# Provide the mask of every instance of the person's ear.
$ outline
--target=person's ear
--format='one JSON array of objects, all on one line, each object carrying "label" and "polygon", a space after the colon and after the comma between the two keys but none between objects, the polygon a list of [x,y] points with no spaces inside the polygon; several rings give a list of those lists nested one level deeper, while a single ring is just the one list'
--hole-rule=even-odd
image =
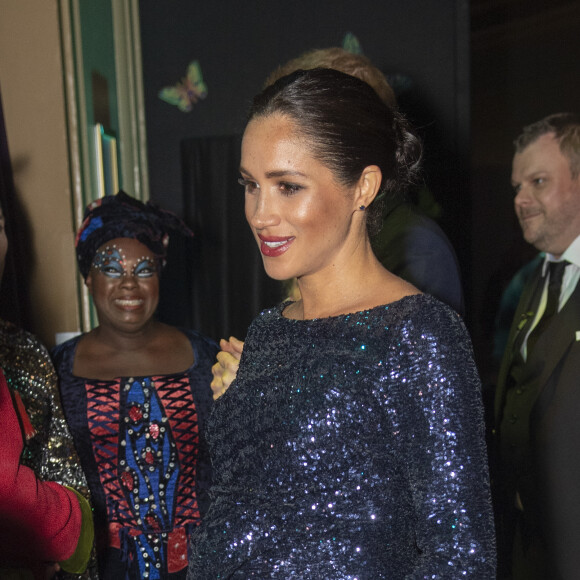
[{"label": "person's ear", "polygon": [[85,284],[87,287],[88,291],[91,296],[93,295],[93,290],[92,271],[91,273],[90,271],[85,280]]},{"label": "person's ear", "polygon": [[375,165],[370,165],[363,170],[360,177],[356,188],[355,201],[356,206],[355,209],[366,209],[373,201],[380,191],[380,187],[382,182],[382,173],[380,168]]}]

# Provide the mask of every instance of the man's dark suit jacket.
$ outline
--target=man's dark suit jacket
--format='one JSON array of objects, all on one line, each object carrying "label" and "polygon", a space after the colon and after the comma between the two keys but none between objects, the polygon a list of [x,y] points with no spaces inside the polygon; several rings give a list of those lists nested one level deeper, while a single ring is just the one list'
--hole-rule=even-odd
[{"label": "man's dark suit jacket", "polygon": [[526,286],[516,312],[499,374],[495,409],[500,451],[500,471],[498,476],[507,495],[506,506],[512,506],[516,490],[520,495],[524,509],[524,517],[533,532],[545,547],[545,556],[551,580],[580,578],[580,282],[561,311],[553,317],[549,325],[538,339],[533,352],[529,354],[516,383],[510,378],[510,370],[517,358],[514,347],[520,327],[526,313],[533,309],[534,293],[541,281],[541,263]]}]

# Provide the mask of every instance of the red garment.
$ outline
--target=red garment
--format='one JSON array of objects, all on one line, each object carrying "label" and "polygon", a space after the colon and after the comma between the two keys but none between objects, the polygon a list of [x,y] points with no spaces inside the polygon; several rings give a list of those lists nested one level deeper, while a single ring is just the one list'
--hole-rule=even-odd
[{"label": "red garment", "polygon": [[23,447],[21,426],[4,375],[0,369],[0,564],[30,562],[34,560],[43,561],[62,561],[68,559],[75,551],[80,536],[82,515],[79,503],[74,492],[56,483],[40,481],[32,470],[20,464],[20,457]]}]

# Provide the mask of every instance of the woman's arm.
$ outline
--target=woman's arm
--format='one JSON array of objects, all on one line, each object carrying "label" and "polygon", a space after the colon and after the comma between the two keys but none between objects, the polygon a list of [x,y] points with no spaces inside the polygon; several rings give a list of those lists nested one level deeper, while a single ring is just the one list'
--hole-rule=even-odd
[{"label": "woman's arm", "polygon": [[2,550],[9,550],[13,545],[17,554],[26,554],[28,560],[59,561],[64,569],[70,572],[79,573],[83,571],[88,561],[93,541],[93,528],[91,511],[85,499],[74,491],[53,482],[41,482],[32,470],[19,464],[23,445],[21,426],[3,374],[0,370],[0,413],[3,433],[0,439],[0,517],[2,529],[10,545],[4,545]]},{"label": "woman's arm", "polygon": [[401,387],[411,409],[405,426],[407,465],[416,516],[416,542],[421,555],[418,567],[412,578],[471,578],[479,580],[495,578],[495,536],[491,504],[480,383],[473,360],[469,337],[458,317],[447,309],[438,308],[416,321],[409,335],[409,356],[410,381]]}]

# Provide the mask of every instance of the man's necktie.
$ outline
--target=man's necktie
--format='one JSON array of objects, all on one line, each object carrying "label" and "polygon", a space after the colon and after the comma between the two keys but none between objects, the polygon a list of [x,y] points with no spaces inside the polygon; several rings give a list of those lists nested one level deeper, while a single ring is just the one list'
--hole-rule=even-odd
[{"label": "man's necktie", "polygon": [[546,307],[542,316],[535,327],[532,330],[527,341],[527,353],[530,354],[535,346],[538,339],[547,327],[551,319],[558,311],[559,300],[560,296],[563,277],[565,269],[569,262],[565,261],[557,262],[549,262],[549,278],[548,282]]}]

